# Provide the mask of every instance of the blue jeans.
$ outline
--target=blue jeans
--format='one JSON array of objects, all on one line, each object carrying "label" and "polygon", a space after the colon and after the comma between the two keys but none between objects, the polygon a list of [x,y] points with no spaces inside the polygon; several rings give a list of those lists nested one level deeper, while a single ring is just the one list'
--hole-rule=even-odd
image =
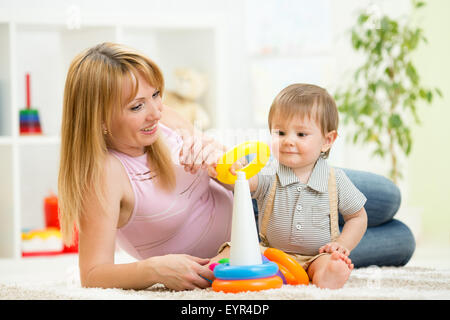
[{"label": "blue jeans", "polygon": [[[368,219],[368,227],[363,237],[357,247],[352,250],[350,257],[355,268],[372,265],[383,266],[403,266],[409,261],[413,254],[415,249],[415,240],[411,231],[405,224],[393,218],[399,208],[401,201],[401,196],[400,191],[396,185],[388,179],[379,175],[367,172],[347,169],[343,169],[349,178],[354,184],[366,197],[367,201],[364,207],[367,213]],[[256,201],[252,200],[255,213],[255,219],[257,219],[257,208]],[[339,215],[339,222],[341,231],[344,223],[341,215]]]},{"label": "blue jeans", "polygon": [[[400,191],[396,185],[388,179],[382,176],[367,172],[353,170],[347,169],[343,169],[349,178],[360,191],[366,196],[367,200],[365,207],[368,218],[368,227],[366,232],[357,247],[352,250],[350,257],[356,267],[363,267],[371,265],[384,266],[403,266],[409,261],[415,250],[415,239],[410,229],[403,223],[393,218],[399,208],[401,201],[401,196]],[[340,214],[339,221],[341,230],[344,222]]]}]

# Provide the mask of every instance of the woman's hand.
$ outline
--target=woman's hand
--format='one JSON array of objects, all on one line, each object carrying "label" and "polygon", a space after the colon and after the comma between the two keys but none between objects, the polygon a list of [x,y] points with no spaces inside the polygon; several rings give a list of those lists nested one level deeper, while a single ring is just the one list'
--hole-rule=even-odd
[{"label": "woman's hand", "polygon": [[319,249],[319,253],[332,253],[336,251],[341,253],[345,255],[345,256],[349,256],[350,252],[350,250],[349,250],[339,243],[337,242],[331,242],[323,246]]},{"label": "woman's hand", "polygon": [[169,255],[154,257],[145,260],[147,266],[150,266],[149,269],[152,274],[149,276],[156,278],[155,282],[162,283],[169,289],[178,291],[185,290],[190,290],[198,288],[203,289],[209,287],[212,283],[205,279],[214,280],[214,274],[207,266],[209,259],[205,259],[184,254],[169,254]]},{"label": "woman's hand", "polygon": [[215,169],[218,160],[222,154],[226,151],[226,147],[217,142],[212,138],[197,130],[192,134],[187,130],[177,130],[183,140],[183,145],[180,154],[180,164],[184,166],[185,171],[195,174],[200,169],[208,169],[208,174],[214,179],[217,175]]}]

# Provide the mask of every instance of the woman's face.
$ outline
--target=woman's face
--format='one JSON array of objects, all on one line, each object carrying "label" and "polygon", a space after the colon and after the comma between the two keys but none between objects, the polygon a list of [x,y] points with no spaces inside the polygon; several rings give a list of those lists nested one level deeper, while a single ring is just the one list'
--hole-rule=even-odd
[{"label": "woman's face", "polygon": [[[111,147],[130,156],[139,156],[145,153],[145,147],[154,143],[159,135],[158,123],[161,118],[161,114],[163,106],[159,89],[149,85],[143,77],[139,74],[135,80],[138,82],[139,86],[138,92],[131,102],[124,106],[121,111],[114,115],[111,124],[109,139]],[[131,94],[132,87],[130,81],[125,81],[123,89],[123,100]]]}]

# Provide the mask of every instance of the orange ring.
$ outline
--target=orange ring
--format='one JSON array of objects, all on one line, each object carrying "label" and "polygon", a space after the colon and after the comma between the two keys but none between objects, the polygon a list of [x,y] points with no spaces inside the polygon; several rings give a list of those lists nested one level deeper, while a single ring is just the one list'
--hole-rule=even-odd
[{"label": "orange ring", "polygon": [[212,284],[212,289],[217,292],[222,291],[226,293],[235,293],[247,291],[257,291],[271,289],[282,288],[283,282],[281,278],[277,276],[273,276],[271,277],[254,279],[242,280],[227,280],[215,279]]},{"label": "orange ring", "polygon": [[293,275],[288,270],[288,269],[279,263],[278,262],[274,262],[278,265],[279,269],[279,270],[285,278],[287,284],[294,285],[298,284],[297,283],[297,281]]},{"label": "orange ring", "polygon": [[[270,260],[279,264],[286,268],[292,275],[295,279],[295,283],[289,283],[295,285],[299,284],[308,285],[309,283],[309,278],[306,272],[300,264],[294,259],[290,256],[284,252],[278,249],[273,248],[269,248],[264,251],[264,256]],[[285,277],[287,282],[286,275]]]}]

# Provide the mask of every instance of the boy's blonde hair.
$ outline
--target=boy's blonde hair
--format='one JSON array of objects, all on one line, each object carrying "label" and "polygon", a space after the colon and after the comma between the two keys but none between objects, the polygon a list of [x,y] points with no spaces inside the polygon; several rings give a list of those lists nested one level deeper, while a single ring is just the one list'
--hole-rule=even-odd
[{"label": "boy's blonde hair", "polygon": [[[61,139],[60,164],[58,180],[58,190],[60,211],[59,216],[64,242],[68,245],[73,243],[73,234],[75,225],[79,227],[79,220],[84,211],[85,202],[88,192],[93,192],[104,207],[103,169],[108,151],[108,138],[104,131],[108,131],[114,114],[122,111],[123,106],[129,103],[135,96],[138,90],[137,75],[141,74],[148,83],[159,90],[162,95],[164,88],[164,80],[161,71],[153,61],[136,51],[119,44],[109,43],[103,43],[82,52],[74,58],[69,68],[66,80],[64,92]],[[152,145],[147,147],[148,159],[158,172],[158,183],[162,188],[170,190],[175,184],[175,175],[169,151],[160,137]],[[130,81],[132,85],[131,95],[124,100],[122,94],[123,81]]]},{"label": "boy's blonde hair", "polygon": [[[271,106],[268,119],[269,129],[272,130],[272,121],[277,117],[288,120],[292,119],[293,117],[300,116],[301,118],[308,117],[316,121],[321,129],[323,136],[332,131],[337,130],[339,121],[338,111],[334,100],[326,90],[318,86],[310,84],[292,84],[282,90],[275,98]],[[330,149],[323,155],[324,159],[328,157]]]}]

